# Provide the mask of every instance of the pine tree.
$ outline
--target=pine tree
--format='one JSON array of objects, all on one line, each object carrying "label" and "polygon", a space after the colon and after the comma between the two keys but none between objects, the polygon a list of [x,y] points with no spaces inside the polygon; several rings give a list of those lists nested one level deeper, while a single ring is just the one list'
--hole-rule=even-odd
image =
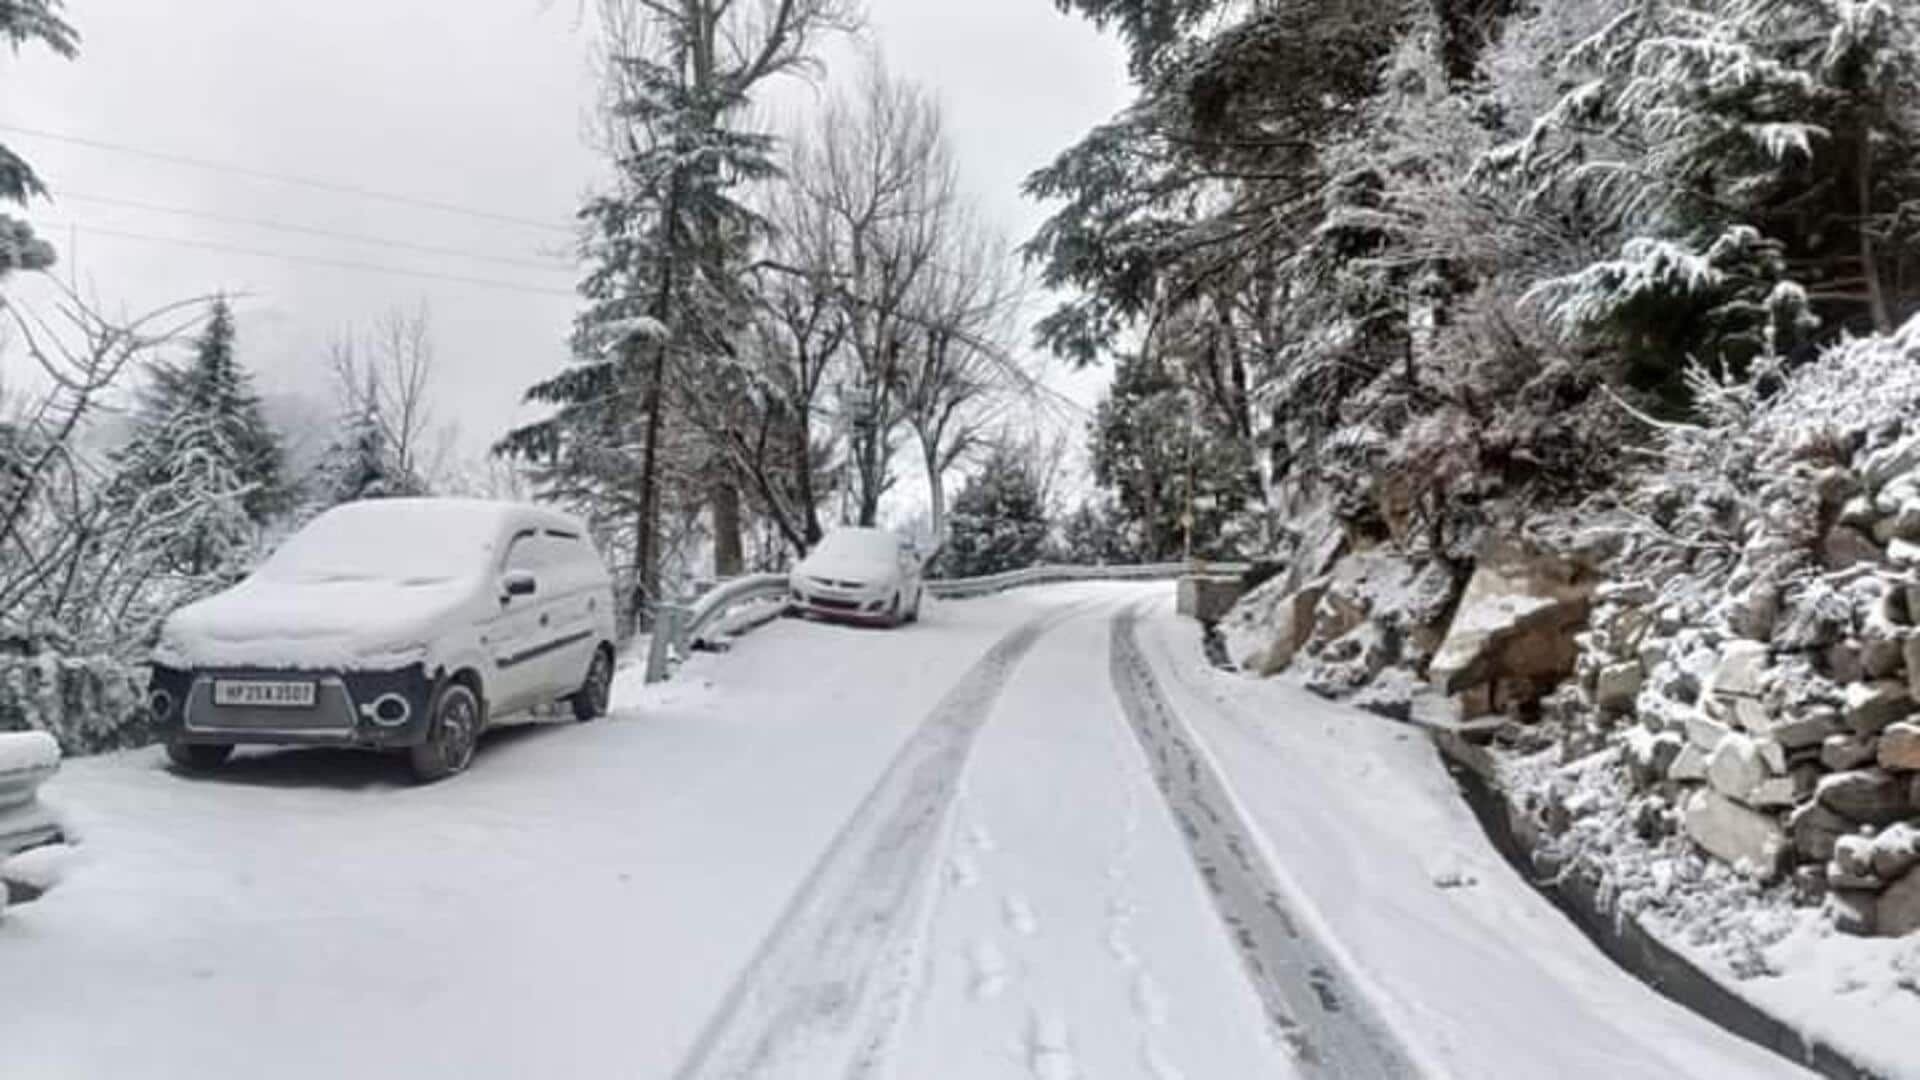
[{"label": "pine tree", "polygon": [[[68,59],[77,54],[79,35],[59,15],[63,0],[6,0],[0,3],[0,36],[16,53],[28,43],[39,43]],[[0,280],[13,271],[43,269],[54,264],[54,253],[51,247],[35,235],[27,223],[0,212]],[[0,202],[24,205],[29,198],[45,193],[43,186],[29,164],[4,145],[0,143]]]},{"label": "pine tree", "polygon": [[955,497],[950,519],[948,543],[939,557],[945,574],[956,577],[972,577],[1023,568],[1039,562],[1048,542],[1049,527],[1043,493],[1028,456],[1011,444],[998,445]]},{"label": "pine tree", "polygon": [[1522,138],[1489,157],[1489,170],[1523,178],[1533,202],[1582,215],[1620,238],[1619,253],[1538,288],[1562,328],[1625,347],[1642,383],[1656,377],[1673,389],[1687,360],[1722,360],[1738,367],[1760,352],[1808,350],[1843,331],[1886,331],[1920,307],[1920,293],[1902,286],[1920,272],[1913,250],[1920,190],[1920,15],[1896,0],[1678,0],[1659,4],[1615,0],[1616,16],[1572,50],[1566,64],[1577,80]]},{"label": "pine tree", "polygon": [[1097,483],[1114,494],[1118,509],[1141,529],[1140,546],[1147,558],[1176,558],[1187,551],[1191,510],[1192,553],[1203,558],[1233,554],[1232,520],[1247,508],[1250,464],[1243,444],[1202,424],[1194,403],[1162,361],[1151,357],[1126,357],[1119,362],[1112,388],[1097,409],[1090,429],[1093,472]]},{"label": "pine tree", "polygon": [[[249,376],[235,357],[235,329],[229,304],[217,298],[190,364],[156,364],[151,383],[139,399],[128,444],[116,455],[115,498],[125,507],[161,517],[186,517],[169,541],[177,569],[200,576],[218,569],[252,531],[291,507],[292,493],[283,472],[283,456],[279,438],[263,416]],[[203,513],[202,500],[226,509],[218,513]]]},{"label": "pine tree", "polygon": [[733,337],[747,322],[743,264],[760,219],[740,200],[744,186],[776,175],[773,138],[747,128],[751,94],[767,80],[810,63],[810,47],[818,34],[846,21],[841,0],[768,0],[747,5],[701,0],[635,6],[625,0],[606,0],[608,109],[617,175],[612,191],[591,198],[581,212],[589,270],[580,290],[588,305],[575,324],[572,368],[528,390],[527,400],[553,408],[550,417],[511,432],[495,449],[524,460],[544,493],[582,509],[603,534],[632,536],[630,611],[643,620],[660,594],[663,507],[678,494],[665,489],[677,476],[704,490],[715,480],[709,457],[670,472],[668,451],[689,446],[674,398],[678,387],[726,378]]}]

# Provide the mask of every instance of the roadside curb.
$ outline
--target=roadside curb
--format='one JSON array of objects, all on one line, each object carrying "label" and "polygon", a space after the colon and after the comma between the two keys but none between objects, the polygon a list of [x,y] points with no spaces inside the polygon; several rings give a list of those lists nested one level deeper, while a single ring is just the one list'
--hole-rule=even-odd
[{"label": "roadside curb", "polygon": [[1563,913],[1616,964],[1657,992],[1733,1034],[1833,1080],[1885,1080],[1882,1076],[1824,1040],[1809,1037],[1730,989],[1675,950],[1633,916],[1621,913],[1601,897],[1601,883],[1577,874],[1544,876],[1534,858],[1538,834],[1535,825],[1521,814],[1498,783],[1490,753],[1452,732],[1428,729],[1463,798],[1497,849],[1531,886]]}]

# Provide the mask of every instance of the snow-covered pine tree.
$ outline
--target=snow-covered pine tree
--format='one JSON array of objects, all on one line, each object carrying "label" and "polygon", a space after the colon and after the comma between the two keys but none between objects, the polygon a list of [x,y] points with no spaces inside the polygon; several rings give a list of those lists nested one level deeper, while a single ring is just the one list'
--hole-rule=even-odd
[{"label": "snow-covered pine tree", "polygon": [[1049,528],[1044,492],[1031,455],[1008,441],[997,445],[955,497],[950,517],[948,541],[939,558],[945,576],[970,577],[1023,568],[1039,562],[1048,542]]},{"label": "snow-covered pine tree", "polygon": [[529,389],[527,400],[552,408],[550,416],[509,433],[496,449],[524,460],[544,494],[580,509],[604,535],[632,536],[629,611],[643,620],[661,590],[662,516],[670,474],[706,487],[713,477],[704,460],[670,471],[666,451],[692,442],[676,436],[675,395],[729,361],[730,337],[745,324],[745,255],[760,221],[740,199],[743,186],[775,175],[774,139],[747,127],[752,94],[768,79],[805,67],[818,34],[849,21],[843,0],[672,0],[666,3],[602,0],[608,99],[604,116],[616,177],[611,190],[590,199],[580,212],[588,271],[580,290],[588,304],[575,321],[573,367]]},{"label": "snow-covered pine tree", "polygon": [[1740,364],[1763,351],[1802,351],[1843,331],[1887,330],[1920,305],[1920,294],[1899,284],[1915,279],[1915,210],[1920,201],[1920,16],[1897,0],[1615,0],[1616,16],[1569,53],[1567,68],[1576,81],[1522,138],[1489,156],[1490,169],[1524,177],[1532,201],[1584,216],[1620,239],[1619,254],[1538,288],[1558,323],[1576,333],[1595,333],[1626,351],[1643,384],[1658,382],[1680,393],[1679,374],[1689,357]]},{"label": "snow-covered pine tree", "polygon": [[[292,493],[284,473],[280,438],[263,416],[249,376],[235,356],[235,329],[230,305],[220,297],[214,301],[191,362],[181,365],[157,363],[134,412],[132,436],[115,457],[115,499],[128,510],[182,521],[167,542],[178,571],[202,576],[220,569],[243,537],[291,507]],[[194,505],[203,495],[238,513],[232,520]]]},{"label": "snow-covered pine tree", "polygon": [[[38,43],[69,59],[78,53],[78,34],[60,15],[64,0],[8,0],[0,5],[0,36],[16,53],[27,44]],[[54,262],[53,248],[34,234],[28,223],[0,212],[0,280],[13,271],[45,269]],[[0,202],[24,205],[28,198],[44,192],[40,181],[26,161],[0,143]]]}]

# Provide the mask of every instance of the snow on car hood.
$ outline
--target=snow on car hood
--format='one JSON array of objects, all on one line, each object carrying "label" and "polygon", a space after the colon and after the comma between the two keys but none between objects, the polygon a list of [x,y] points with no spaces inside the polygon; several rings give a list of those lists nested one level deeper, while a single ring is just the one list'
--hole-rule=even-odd
[{"label": "snow on car hood", "polygon": [[313,669],[403,666],[418,659],[436,626],[473,594],[474,582],[460,579],[423,579],[415,581],[347,580],[285,582],[252,578],[229,590],[178,610],[165,622],[155,661],[174,667],[255,666]]},{"label": "snow on car hood", "polygon": [[799,562],[794,572],[803,576],[871,585],[892,583],[898,575],[897,568],[891,563],[859,558],[816,555]]}]

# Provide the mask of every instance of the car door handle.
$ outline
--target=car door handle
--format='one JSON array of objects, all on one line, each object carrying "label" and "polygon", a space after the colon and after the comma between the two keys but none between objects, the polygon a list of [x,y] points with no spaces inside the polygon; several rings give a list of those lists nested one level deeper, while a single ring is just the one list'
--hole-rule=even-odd
[{"label": "car door handle", "polygon": [[544,613],[540,616],[540,626],[545,627],[549,625],[551,620],[550,614]]}]

